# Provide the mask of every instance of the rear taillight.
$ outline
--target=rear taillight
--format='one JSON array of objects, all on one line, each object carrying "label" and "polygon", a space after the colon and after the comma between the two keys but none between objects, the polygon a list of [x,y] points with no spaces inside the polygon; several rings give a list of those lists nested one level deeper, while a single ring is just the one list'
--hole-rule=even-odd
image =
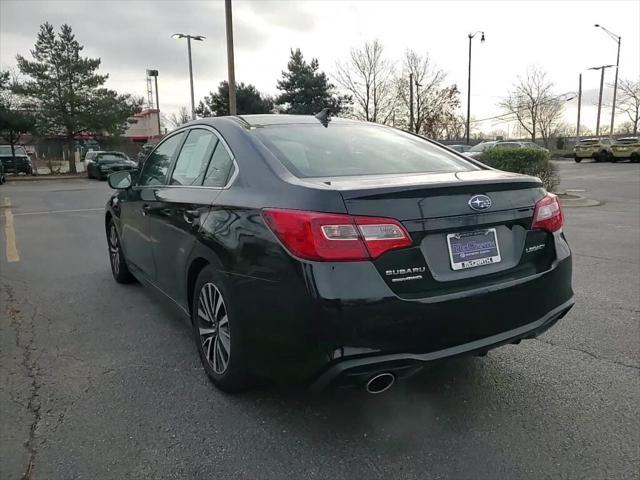
[{"label": "rear taillight", "polygon": [[409,235],[401,224],[396,220],[387,218],[367,217],[307,211],[267,208],[262,212],[266,223],[283,244],[294,256],[305,259],[319,261],[357,261],[375,259],[387,251],[412,245]]},{"label": "rear taillight", "polygon": [[535,206],[532,227],[532,229],[542,229],[550,232],[554,232],[562,228],[564,220],[563,213],[557,196],[548,192],[546,195],[537,202]]}]

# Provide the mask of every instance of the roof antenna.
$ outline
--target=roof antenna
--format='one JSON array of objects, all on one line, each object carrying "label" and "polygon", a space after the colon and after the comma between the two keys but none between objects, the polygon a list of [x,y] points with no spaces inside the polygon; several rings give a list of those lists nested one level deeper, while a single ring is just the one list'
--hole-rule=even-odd
[{"label": "roof antenna", "polygon": [[314,115],[314,117],[320,121],[322,125],[326,128],[328,127],[328,123],[331,121],[330,114],[330,109],[328,108],[323,108],[320,112]]}]

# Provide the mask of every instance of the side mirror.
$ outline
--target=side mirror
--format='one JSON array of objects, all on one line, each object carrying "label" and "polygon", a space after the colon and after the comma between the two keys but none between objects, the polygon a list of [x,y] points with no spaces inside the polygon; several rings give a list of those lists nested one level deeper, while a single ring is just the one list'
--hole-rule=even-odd
[{"label": "side mirror", "polygon": [[111,188],[120,190],[124,189],[128,189],[132,184],[132,180],[130,171],[121,171],[115,172],[108,176],[108,183]]}]

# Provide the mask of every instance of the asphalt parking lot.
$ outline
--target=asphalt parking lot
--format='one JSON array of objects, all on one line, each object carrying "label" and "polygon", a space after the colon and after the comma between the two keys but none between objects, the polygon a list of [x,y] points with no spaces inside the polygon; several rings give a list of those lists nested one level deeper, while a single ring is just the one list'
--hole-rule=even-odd
[{"label": "asphalt parking lot", "polygon": [[559,324],[539,338],[493,351],[483,358],[463,358],[432,365],[422,373],[379,396],[371,396],[358,389],[331,391],[315,396],[295,389],[265,388],[230,397],[217,391],[204,376],[187,325],[168,305],[140,285],[124,286],[114,283],[109,268],[103,224],[103,206],[109,190],[105,182],[82,180],[11,182],[0,187],[1,242],[0,259],[0,479],[55,479],[191,478],[444,479],[638,478],[640,429],[640,327],[640,165],[559,162],[563,188],[584,189],[586,195],[604,202],[596,207],[566,209],[566,232],[574,252],[575,308]]}]

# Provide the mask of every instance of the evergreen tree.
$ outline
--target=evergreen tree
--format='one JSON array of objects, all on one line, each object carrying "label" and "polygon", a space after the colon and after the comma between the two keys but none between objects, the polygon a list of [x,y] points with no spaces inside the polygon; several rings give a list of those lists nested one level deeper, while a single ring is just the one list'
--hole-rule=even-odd
[{"label": "evergreen tree", "polygon": [[282,71],[282,79],[277,82],[277,88],[283,93],[277,97],[276,102],[284,113],[299,114],[316,114],[324,108],[329,108],[332,114],[338,114],[347,108],[350,98],[345,96],[339,97],[335,92],[335,86],[330,83],[325,73],[319,70],[318,60],[314,58],[308,64],[304,59],[300,49],[291,50],[291,56],[287,66],[287,71]]},{"label": "evergreen tree", "polygon": [[[12,156],[15,161],[15,146],[22,134],[35,132],[35,119],[32,114],[22,109],[18,98],[11,90],[12,84],[9,71],[0,71],[0,138],[4,139],[11,147]],[[17,162],[14,161],[15,173],[17,173]]]},{"label": "evergreen tree", "polygon": [[[127,94],[123,95],[103,87],[109,75],[96,74],[101,63],[101,59],[93,59],[80,56],[84,47],[77,41],[69,25],[63,24],[57,36],[52,25],[46,22],[40,28],[34,48],[31,52],[33,60],[28,60],[21,55],[17,55],[18,69],[28,80],[15,87],[16,92],[25,96],[36,113],[37,126],[40,132],[50,134],[64,134],[70,147],[75,135],[88,131],[99,133],[120,134],[126,127],[128,119],[141,108],[142,100]],[[76,171],[74,158],[69,154],[69,168],[72,173]]]},{"label": "evergreen tree", "polygon": [[[239,115],[248,114],[259,114],[270,113],[273,108],[273,101],[270,97],[262,95],[253,85],[241,82],[236,85],[236,100],[237,112]],[[201,101],[196,109],[196,114],[202,117],[219,116],[229,115],[229,86],[227,81],[223,81],[219,84],[217,93],[212,92]]]}]

